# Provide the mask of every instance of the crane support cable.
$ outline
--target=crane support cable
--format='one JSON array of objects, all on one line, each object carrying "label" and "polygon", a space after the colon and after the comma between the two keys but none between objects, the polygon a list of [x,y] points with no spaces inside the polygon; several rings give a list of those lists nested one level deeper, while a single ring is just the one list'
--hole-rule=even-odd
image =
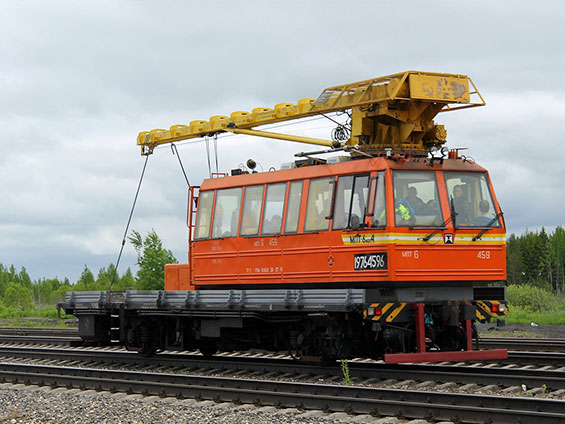
[{"label": "crane support cable", "polygon": [[215,163],[216,173],[219,173],[218,155],[217,144],[217,134],[214,134],[213,139],[214,149],[215,159]]},{"label": "crane support cable", "polygon": [[110,298],[109,294],[112,290],[113,285],[117,274],[117,271],[121,258],[126,241],[126,239],[129,228],[138,197],[145,172],[148,161],[149,156],[146,157],[134,199],[130,213],[125,230],[121,244],[121,246],[112,277],[112,279],[108,291],[107,301],[109,302]]},{"label": "crane support cable", "polygon": [[188,187],[189,189],[191,186],[187,177],[186,173],[176,146],[173,142],[171,145],[171,149],[174,156],[175,154],[178,160],[184,177]]},{"label": "crane support cable", "polygon": [[210,155],[209,137],[207,135],[205,138],[207,156],[207,160],[209,172],[209,176],[210,178],[212,177]]}]

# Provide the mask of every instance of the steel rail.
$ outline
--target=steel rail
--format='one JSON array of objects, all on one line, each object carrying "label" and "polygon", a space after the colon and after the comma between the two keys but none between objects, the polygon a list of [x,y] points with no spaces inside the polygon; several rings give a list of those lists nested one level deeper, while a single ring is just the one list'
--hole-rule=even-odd
[{"label": "steel rail", "polygon": [[37,344],[43,344],[56,345],[67,346],[80,345],[81,339],[77,337],[56,336],[20,335],[0,335],[0,343],[5,343],[10,342],[14,343]]},{"label": "steel rail", "polygon": [[[30,347],[0,347],[0,356],[39,359],[51,359],[65,361],[78,361],[103,364],[122,364],[127,367],[135,365],[192,369],[204,371],[212,369],[220,371],[241,371],[288,374],[293,375],[342,377],[342,372],[339,367],[314,365],[286,359],[217,356],[211,360],[198,355],[178,354],[159,354],[151,358],[145,358],[133,352],[100,350],[70,350],[49,348],[45,349]],[[548,390],[565,389],[565,370],[550,370],[490,367],[478,367],[432,364],[413,364],[387,365],[380,363],[371,363],[351,361],[348,364],[351,378],[385,380],[390,379],[401,380],[432,381],[436,383],[455,382],[459,384],[475,384],[492,385],[508,387],[525,385],[529,389],[543,386]]]},{"label": "steel rail", "polygon": [[509,351],[509,357],[501,363],[530,364],[548,365],[552,366],[561,367],[565,366],[565,352],[542,352],[520,351]]},{"label": "steel rail", "polygon": [[565,339],[534,339],[512,338],[482,338],[478,341],[481,347],[496,348],[507,348],[513,350],[519,350],[555,352],[565,352]]},{"label": "steel rail", "polygon": [[382,389],[352,386],[343,386],[248,379],[126,371],[5,363],[0,363],[0,381],[6,382],[56,386],[71,388],[103,390],[114,392],[139,393],[147,395],[186,397],[221,402],[248,403],[308,409],[320,409],[330,412],[348,412],[354,414],[365,414],[441,420],[470,423],[494,422],[498,423],[535,422],[539,424],[562,422],[564,418],[563,411],[564,401],[530,398],[514,398],[468,394],[439,393],[394,389]]},{"label": "steel rail", "polygon": [[39,328],[17,327],[2,327],[0,330],[0,336],[9,335],[34,336],[52,336],[61,337],[65,336],[72,337],[78,337],[78,329],[74,328]]},{"label": "steel rail", "polygon": [[78,335],[77,329],[61,328],[15,328],[0,328],[0,342],[4,343],[8,342],[21,343],[31,343],[57,345],[77,345],[83,342]]}]

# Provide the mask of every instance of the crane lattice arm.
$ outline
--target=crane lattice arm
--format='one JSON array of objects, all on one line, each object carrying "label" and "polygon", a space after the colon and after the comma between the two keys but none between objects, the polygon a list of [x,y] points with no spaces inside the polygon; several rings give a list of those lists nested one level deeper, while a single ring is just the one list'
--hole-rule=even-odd
[{"label": "crane lattice arm", "polygon": [[310,98],[301,99],[296,103],[278,103],[274,108],[260,107],[249,112],[237,111],[228,116],[216,115],[207,120],[194,120],[188,124],[172,125],[169,130],[161,129],[140,132],[136,143],[141,146],[142,154],[151,154],[157,145],[208,136],[223,132],[239,133],[327,146],[333,145],[333,141],[255,130],[254,127],[339,111],[351,111],[351,135],[345,144],[358,146],[359,150],[373,154],[390,147],[394,151],[410,152],[424,156],[432,146],[441,147],[446,141],[446,131],[442,125],[436,125],[433,120],[438,112],[485,105],[485,101],[470,78],[464,75],[408,71],[402,73],[326,88],[316,99]]}]

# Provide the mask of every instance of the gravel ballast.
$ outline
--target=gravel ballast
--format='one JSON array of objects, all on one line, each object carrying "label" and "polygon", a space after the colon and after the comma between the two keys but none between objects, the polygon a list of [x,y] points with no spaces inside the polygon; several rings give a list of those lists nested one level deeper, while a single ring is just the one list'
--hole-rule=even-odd
[{"label": "gravel ballast", "polygon": [[0,423],[20,424],[75,423],[85,424],[92,423],[133,423],[137,424],[156,423],[246,424],[303,424],[348,422],[389,423],[407,422],[391,418],[377,418],[366,416],[355,417],[344,414],[326,414],[320,411],[301,411],[294,409],[277,409],[273,407],[256,407],[252,405],[236,405],[229,403],[215,403],[211,401],[179,400],[172,398],[144,397],[140,395],[113,394],[108,392],[85,391],[21,385],[6,384],[0,384]]}]

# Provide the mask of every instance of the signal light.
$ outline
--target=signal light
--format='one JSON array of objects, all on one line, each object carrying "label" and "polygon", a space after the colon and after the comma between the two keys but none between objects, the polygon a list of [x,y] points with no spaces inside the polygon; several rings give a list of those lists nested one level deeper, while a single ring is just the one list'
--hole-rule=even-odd
[{"label": "signal light", "polygon": [[492,307],[491,308],[492,312],[499,312],[499,305],[497,304],[492,304]]},{"label": "signal light", "polygon": [[381,308],[369,307],[367,309],[367,315],[372,316],[381,316],[382,314],[382,310]]}]

